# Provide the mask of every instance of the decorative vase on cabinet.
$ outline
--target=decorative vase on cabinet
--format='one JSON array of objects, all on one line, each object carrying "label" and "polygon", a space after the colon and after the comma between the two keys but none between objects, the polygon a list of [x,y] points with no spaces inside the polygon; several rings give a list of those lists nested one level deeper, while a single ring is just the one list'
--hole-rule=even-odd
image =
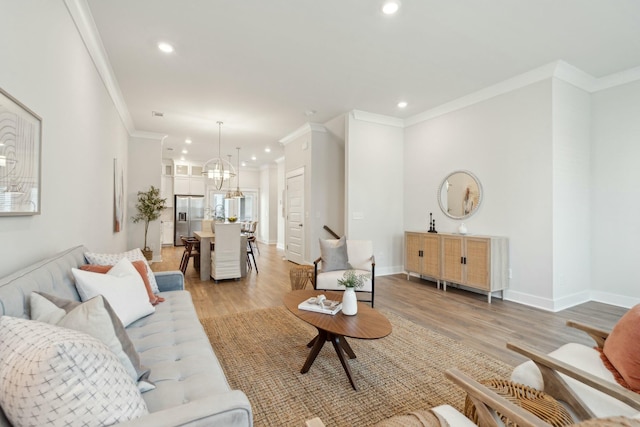
[{"label": "decorative vase on cabinet", "polygon": [[346,315],[353,315],[357,314],[357,298],[355,293],[355,289],[352,287],[347,287],[343,295],[342,304],[342,312]]}]

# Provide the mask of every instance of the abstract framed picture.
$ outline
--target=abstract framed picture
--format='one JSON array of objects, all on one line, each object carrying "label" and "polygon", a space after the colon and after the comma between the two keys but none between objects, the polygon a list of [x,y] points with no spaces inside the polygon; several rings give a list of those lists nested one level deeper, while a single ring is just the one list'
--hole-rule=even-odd
[{"label": "abstract framed picture", "polygon": [[0,216],[14,216],[37,215],[41,213],[41,153],[42,119],[19,101],[0,88]]},{"label": "abstract framed picture", "polygon": [[114,232],[119,232],[122,230],[124,218],[124,175],[122,166],[120,166],[117,158],[114,158]]}]

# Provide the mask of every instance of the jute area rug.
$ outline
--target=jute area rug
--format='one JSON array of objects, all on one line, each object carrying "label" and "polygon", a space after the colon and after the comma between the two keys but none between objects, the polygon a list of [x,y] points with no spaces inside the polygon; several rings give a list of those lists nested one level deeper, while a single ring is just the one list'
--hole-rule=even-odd
[{"label": "jute area rug", "polygon": [[319,416],[327,426],[367,426],[397,414],[402,414],[447,403],[462,411],[465,394],[443,376],[445,370],[456,367],[477,380],[492,378],[508,378],[513,368],[482,353],[464,346],[449,338],[415,324],[391,312],[382,311],[392,323],[393,331],[389,336],[378,340],[348,339],[357,357],[348,361],[360,391],[353,390],[331,344],[326,343],[308,373],[299,373],[310,350],[305,346],[316,334],[315,328],[298,319],[283,306],[201,320],[232,388],[245,391],[252,405],[255,426],[303,426],[305,420]]}]

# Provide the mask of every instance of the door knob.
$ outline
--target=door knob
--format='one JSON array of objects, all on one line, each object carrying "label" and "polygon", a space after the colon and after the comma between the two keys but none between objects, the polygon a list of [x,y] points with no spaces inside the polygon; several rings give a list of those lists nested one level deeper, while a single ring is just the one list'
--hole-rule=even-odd
[{"label": "door knob", "polygon": [[304,225],[301,223],[300,222],[299,227],[302,227]]}]

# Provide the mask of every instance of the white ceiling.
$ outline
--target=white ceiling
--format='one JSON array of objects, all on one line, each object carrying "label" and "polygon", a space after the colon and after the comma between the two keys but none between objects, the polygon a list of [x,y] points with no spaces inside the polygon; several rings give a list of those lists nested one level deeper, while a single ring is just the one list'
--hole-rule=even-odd
[{"label": "white ceiling", "polygon": [[[222,121],[222,155],[231,154],[235,165],[235,147],[242,146],[241,159],[258,167],[284,155],[279,140],[309,121],[321,123],[353,109],[402,118],[406,118],[560,59],[597,78],[640,66],[640,0],[402,0],[401,10],[394,16],[382,15],[379,0],[86,0],[98,30],[136,130],[166,134],[164,157],[178,159],[183,148],[189,150],[185,160],[202,162],[217,155],[218,133],[216,121]],[[168,56],[156,48],[159,40],[173,44],[177,50]],[[410,105],[402,111],[395,104],[405,99]],[[164,112],[164,118],[152,117],[152,111]],[[318,111],[313,116],[304,115],[307,110]],[[187,138],[194,140],[189,147],[183,142]]]}]

